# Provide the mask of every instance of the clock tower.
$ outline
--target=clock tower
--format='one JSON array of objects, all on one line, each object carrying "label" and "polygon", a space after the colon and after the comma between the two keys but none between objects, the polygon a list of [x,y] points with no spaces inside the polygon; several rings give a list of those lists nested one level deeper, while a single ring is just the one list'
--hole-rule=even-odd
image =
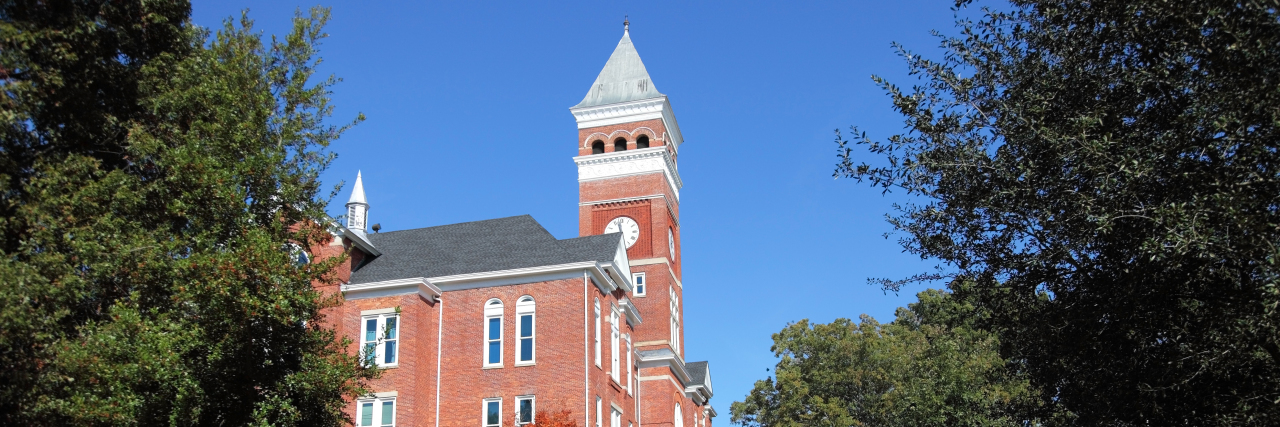
[{"label": "clock tower", "polygon": [[636,330],[632,341],[638,350],[669,348],[678,357],[683,357],[680,298],[683,292],[681,279],[680,244],[681,229],[679,220],[681,179],[676,165],[682,137],[668,98],[657,90],[630,38],[628,24],[624,22],[624,34],[583,100],[570,110],[577,122],[578,132],[576,165],[578,169],[579,190],[580,232],[583,236],[617,232],[622,234],[636,288],[629,296],[645,320]]}]

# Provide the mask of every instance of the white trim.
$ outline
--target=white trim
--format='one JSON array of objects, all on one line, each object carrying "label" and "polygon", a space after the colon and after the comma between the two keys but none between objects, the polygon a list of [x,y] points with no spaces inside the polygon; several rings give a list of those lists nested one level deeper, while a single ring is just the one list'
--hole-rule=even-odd
[{"label": "white trim", "polygon": [[442,352],[442,340],[443,300],[438,298],[438,325],[437,348],[437,370],[435,380],[436,385],[435,418],[435,427],[439,427],[440,415],[439,409],[440,403],[441,370]]},{"label": "white trim", "polygon": [[[538,321],[536,311],[536,299],[529,295],[524,295],[518,299],[515,307],[516,315],[515,337],[516,343],[516,352],[514,366],[527,366],[536,364],[537,356],[537,333]],[[527,315],[531,317],[531,335],[527,338],[531,340],[530,344],[531,360],[525,361],[520,359],[523,353],[525,337],[522,335],[522,317]]]},{"label": "white trim", "polygon": [[579,206],[587,206],[603,204],[618,203],[663,198],[665,199],[665,195],[660,194],[658,195],[654,195],[634,197],[621,198],[596,201],[579,202]]},{"label": "white trim", "polygon": [[366,400],[372,398],[399,397],[397,391],[389,391],[387,392],[379,392],[367,394],[359,398]]},{"label": "white trim", "polygon": [[[632,295],[639,296],[646,296],[647,289],[646,274],[645,272],[636,272],[632,274],[632,281],[634,290]],[[642,286],[646,288],[644,291],[641,290]]]},{"label": "white trim", "polygon": [[360,312],[360,316],[367,316],[396,313],[397,307],[392,307],[390,308],[386,308],[370,310],[365,310]]},{"label": "white trim", "polygon": [[488,407],[489,403],[494,402],[498,403],[498,423],[496,426],[503,426],[502,405],[503,398],[499,397],[496,398],[487,398],[482,400],[482,406],[481,427],[486,427],[495,426],[492,424],[488,424],[487,420],[488,412],[489,414]]},{"label": "white trim", "polygon": [[587,107],[574,107],[569,110],[574,116],[577,123],[578,129],[583,129],[653,119],[661,119],[672,139],[663,134],[663,139],[671,142],[677,147],[683,143],[681,133],[668,99],[664,94],[658,97],[619,103]]},{"label": "white trim", "polygon": [[340,286],[340,290],[346,300],[353,300],[410,294],[415,292],[432,302],[443,292],[428,279],[417,277],[356,284],[344,284]]},{"label": "white trim", "polygon": [[[503,355],[505,348],[505,327],[504,306],[500,299],[494,298],[485,301],[483,308],[484,313],[483,322],[483,351],[482,368],[499,368],[503,367]],[[491,362],[492,358],[490,347],[495,340],[491,338],[492,334],[491,326],[495,318],[498,322],[498,337],[496,340],[498,347],[497,362]]]},{"label": "white trim", "polygon": [[[642,368],[657,367],[667,367],[676,374],[677,378],[680,382],[679,387],[682,391],[686,386],[682,384],[689,383],[691,379],[680,356],[674,354],[670,355],[666,355],[650,356],[648,359],[641,354],[638,365]],[[642,379],[647,377],[641,377]]]},{"label": "white trim", "polygon": [[578,179],[579,183],[599,180],[647,174],[652,173],[663,173],[678,203],[680,196],[679,192],[683,185],[671,153],[665,146],[647,148],[573,157],[578,167]]},{"label": "white trim", "polygon": [[[536,395],[521,395],[515,397],[515,403],[513,406],[515,413],[515,425],[519,426],[533,423],[536,416]],[[520,404],[522,400],[529,400],[531,403],[530,421],[527,423],[522,423],[520,419]]]},{"label": "white trim", "polygon": [[[381,368],[388,369],[397,367],[400,360],[400,346],[403,324],[401,320],[401,314],[396,312],[392,309],[391,311],[377,314],[362,315],[360,319],[359,342],[360,351],[365,351],[371,344],[373,348],[373,365]],[[387,342],[394,342],[395,351],[393,356],[394,362],[385,364],[386,346]],[[386,324],[389,319],[395,319],[395,338],[385,338],[384,333],[387,329]],[[374,321],[374,337],[373,341],[367,340],[368,334],[367,326],[368,321]]]}]

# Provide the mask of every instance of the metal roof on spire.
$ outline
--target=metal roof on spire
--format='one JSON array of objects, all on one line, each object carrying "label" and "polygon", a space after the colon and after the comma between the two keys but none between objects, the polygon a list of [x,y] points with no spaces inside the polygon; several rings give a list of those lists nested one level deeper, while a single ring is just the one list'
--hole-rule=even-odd
[{"label": "metal roof on spire", "polygon": [[586,96],[575,108],[598,106],[659,97],[663,96],[655,87],[629,36],[629,21],[624,21],[624,35],[611,55]]},{"label": "metal roof on spire", "polygon": [[353,191],[350,198],[347,203],[348,204],[356,203],[368,205],[363,187],[361,172],[358,170],[357,178],[353,187]]}]

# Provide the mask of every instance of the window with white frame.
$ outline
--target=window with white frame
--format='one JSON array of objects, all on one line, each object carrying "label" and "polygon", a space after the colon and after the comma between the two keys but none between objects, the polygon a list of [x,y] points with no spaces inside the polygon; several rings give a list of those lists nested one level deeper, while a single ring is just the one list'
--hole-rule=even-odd
[{"label": "window with white frame", "polygon": [[535,311],[535,301],[533,297],[529,296],[523,296],[517,303],[516,307],[518,340],[516,365],[525,365],[534,364],[535,360],[535,330],[536,326]]},{"label": "window with white frame", "polygon": [[670,297],[670,301],[669,305],[670,309],[670,342],[672,346],[672,350],[679,356],[681,352],[680,341],[680,316],[679,299],[674,290],[669,288]]},{"label": "window with white frame", "polygon": [[535,408],[535,400],[534,396],[520,396],[516,398],[516,424],[519,425],[531,424],[534,420]]},{"label": "window with white frame", "polygon": [[364,399],[359,399],[356,401],[357,407],[357,426],[362,427],[371,426],[380,427],[395,426],[395,397],[380,397],[382,398]]},{"label": "window with white frame", "polygon": [[362,315],[363,330],[361,337],[362,351],[365,363],[370,366],[387,367],[398,366],[398,338],[399,314],[393,311],[389,313]]},{"label": "window with white frame", "polygon": [[646,293],[646,277],[645,273],[633,273],[633,281],[635,288],[634,295],[639,296],[644,296]]},{"label": "window with white frame", "polygon": [[599,298],[595,299],[594,314],[594,359],[596,367],[601,367],[601,339],[600,335],[601,331],[601,315]]},{"label": "window with white frame", "polygon": [[676,427],[684,427],[683,417],[681,405],[678,403],[676,403],[674,413],[674,421],[673,425]]},{"label": "window with white frame", "polygon": [[611,376],[614,382],[621,384],[620,373],[620,345],[619,316],[617,307],[612,307],[610,319],[611,329]]},{"label": "window with white frame", "polygon": [[621,422],[622,418],[622,414],[620,410],[615,407],[611,409],[611,416],[610,421],[611,419],[610,427],[622,427]]},{"label": "window with white frame", "polygon": [[502,366],[502,359],[503,305],[501,301],[497,299],[492,299],[485,303],[484,312],[484,335],[485,339],[484,346],[484,367],[498,367]]},{"label": "window with white frame", "polygon": [[596,395],[595,416],[596,414],[595,421],[595,427],[602,427],[602,412],[603,408],[602,405],[602,401],[600,397]]},{"label": "window with white frame", "polygon": [[634,365],[632,357],[633,350],[630,333],[625,338],[626,343],[627,363],[627,376],[626,387],[628,394],[634,394],[634,390],[632,384],[635,380],[635,373],[632,369]]},{"label": "window with white frame", "polygon": [[483,399],[483,427],[497,427],[501,426],[501,409],[502,399],[500,398]]}]

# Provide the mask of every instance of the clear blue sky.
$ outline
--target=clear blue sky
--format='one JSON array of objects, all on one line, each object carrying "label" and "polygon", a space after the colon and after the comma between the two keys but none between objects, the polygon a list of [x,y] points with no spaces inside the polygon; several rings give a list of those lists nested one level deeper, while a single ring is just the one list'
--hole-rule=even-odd
[{"label": "clear blue sky", "polygon": [[[875,73],[907,87],[915,83],[889,44],[897,40],[920,54],[936,55],[938,42],[929,30],[955,34],[949,0],[873,2],[646,1],[532,2],[330,1],[332,20],[322,49],[322,71],[345,79],[335,89],[335,124],[362,112],[369,118],[331,147],[340,156],[323,177],[326,184],[349,183],[361,169],[371,207],[370,221],[392,231],[530,213],[559,239],[577,236],[576,127],[568,108],[581,100],[621,36],[623,14],[630,14],[632,38],[658,89],[670,98],[686,141],[680,151],[687,360],[711,360],[719,423],[727,423],[730,403],[742,398],[775,362],[769,337],[790,322],[806,318],[820,323],[867,313],[883,321],[891,320],[894,309],[913,300],[918,287],[894,296],[866,283],[867,277],[901,277],[928,270],[930,265],[901,250],[883,217],[899,197],[831,175],[836,161],[832,130],[856,124],[873,136],[884,137],[902,130],[902,121],[870,76]],[[194,22],[208,28],[246,8],[265,34],[285,34],[295,9],[313,4],[287,1],[195,0]],[[336,215],[350,193],[347,187],[330,207]]]}]

